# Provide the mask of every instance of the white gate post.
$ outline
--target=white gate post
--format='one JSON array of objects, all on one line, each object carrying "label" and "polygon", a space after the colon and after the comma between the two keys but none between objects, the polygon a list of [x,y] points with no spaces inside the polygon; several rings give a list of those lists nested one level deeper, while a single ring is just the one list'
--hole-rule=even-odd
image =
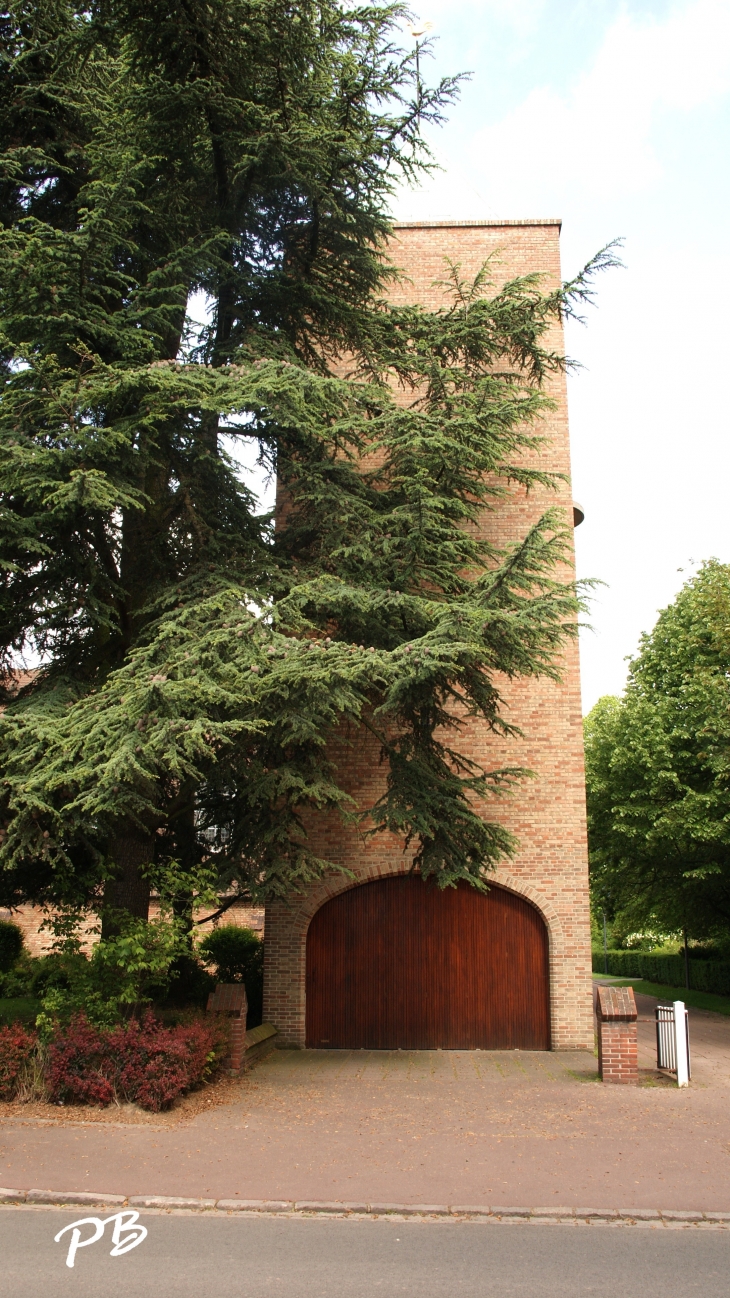
[{"label": "white gate post", "polygon": [[674,1014],[675,1049],[677,1080],[678,1087],[686,1087],[689,1083],[689,1066],[687,1044],[687,1032],[685,1003],[681,1001],[675,1001],[673,1005]]}]

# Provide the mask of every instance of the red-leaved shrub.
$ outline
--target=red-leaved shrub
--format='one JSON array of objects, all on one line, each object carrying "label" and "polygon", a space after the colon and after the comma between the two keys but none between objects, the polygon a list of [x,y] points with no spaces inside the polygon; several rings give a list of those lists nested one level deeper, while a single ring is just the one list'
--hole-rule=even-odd
[{"label": "red-leaved shrub", "polygon": [[16,1093],[18,1082],[24,1067],[29,1061],[38,1042],[35,1034],[25,1030],[21,1024],[17,1023],[10,1026],[0,1026],[0,1099],[12,1099]]},{"label": "red-leaved shrub", "polygon": [[51,1099],[106,1105],[115,1097],[113,1083],[114,1061],[109,1049],[108,1035],[91,1025],[83,1015],[77,1015],[67,1028],[57,1034],[49,1047],[46,1079]]},{"label": "red-leaved shrub", "polygon": [[148,1013],[142,1023],[134,1021],[117,1029],[110,1037],[110,1043],[118,1058],[117,1088],[120,1095],[135,1100],[144,1107],[156,1111],[168,1105],[192,1083],[189,1067],[189,1056],[184,1039],[180,1038],[180,1029],[166,1029]]},{"label": "red-leaved shrub", "polygon": [[141,1022],[134,1020],[108,1031],[96,1029],[80,1014],[68,1027],[57,1035],[49,1048],[48,1083],[52,1098],[107,1105],[113,1098],[135,1102],[148,1109],[158,1111],[169,1106],[176,1098],[202,1081],[206,1073],[209,1059],[219,1045],[219,1027],[197,1020],[171,1028],[163,1027],[149,1011]]}]

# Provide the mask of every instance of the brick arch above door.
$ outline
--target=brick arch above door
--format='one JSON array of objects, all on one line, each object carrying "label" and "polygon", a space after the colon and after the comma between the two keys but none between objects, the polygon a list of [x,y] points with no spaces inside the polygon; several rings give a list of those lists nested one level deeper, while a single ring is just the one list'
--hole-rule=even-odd
[{"label": "brick arch above door", "polygon": [[[356,880],[340,873],[329,875],[300,897],[270,903],[266,912],[264,1019],[278,1029],[282,1044],[304,1049],[306,1038],[306,948],[307,934],[312,918],[327,901],[347,891],[372,881],[409,873],[411,864],[399,853],[392,863],[376,862],[358,870]],[[496,870],[487,877],[489,881],[528,900],[539,912],[547,928],[549,952],[551,997],[551,1031],[553,1048],[586,1048],[586,1043],[567,1040],[560,1014],[561,981],[560,977],[565,945],[563,929],[560,918],[552,902],[529,881],[513,871]]]},{"label": "brick arch above door", "polygon": [[306,958],[306,1045],[318,1049],[433,1050],[546,1050],[550,1048],[550,1010],[547,925],[534,904],[495,883],[484,893],[465,883],[443,890],[414,874],[396,874],[361,884],[330,899],[317,911],[308,928]]}]

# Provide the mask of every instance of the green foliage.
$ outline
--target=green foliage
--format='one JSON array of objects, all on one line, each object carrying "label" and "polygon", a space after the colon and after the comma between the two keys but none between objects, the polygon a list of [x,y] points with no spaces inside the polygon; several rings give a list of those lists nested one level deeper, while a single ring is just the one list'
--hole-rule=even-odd
[{"label": "green foliage", "polygon": [[40,1008],[39,1004],[34,998],[26,996],[0,996],[0,1025],[11,1025],[17,1022],[29,1024],[34,1024]]},{"label": "green foliage", "polygon": [[[654,983],[681,988],[685,988],[685,963],[683,954],[668,954],[640,951],[609,951],[608,955],[608,973],[615,976],[639,978]],[[721,995],[730,995],[730,963],[717,960],[691,959],[689,963],[691,989]],[[599,973],[604,973],[604,952],[593,951],[593,970]]]},{"label": "green foliage", "polygon": [[82,967],[86,965],[86,957],[79,953],[54,953],[36,958],[32,963],[27,975],[27,989],[30,994],[39,999],[43,998],[50,989],[68,989],[71,979],[71,972],[74,962]]},{"label": "green foliage", "polygon": [[224,983],[244,982],[246,988],[248,1006],[247,1027],[251,1028],[261,1024],[263,1009],[263,968],[264,944],[253,930],[230,924],[215,928],[203,938],[198,948],[201,957],[206,964],[215,968],[218,981]]},{"label": "green foliage", "polygon": [[19,959],[23,950],[23,937],[22,930],[14,923],[0,920],[0,975],[10,972]]},{"label": "green foliage", "polygon": [[[619,911],[610,916],[606,914],[606,939],[608,948],[613,950],[628,949],[654,950],[659,949],[673,954],[682,943],[681,935],[673,935],[645,929],[637,932],[634,918]],[[591,937],[593,947],[603,949],[604,942],[602,916],[602,910],[592,922]]]},{"label": "green foliage", "polygon": [[683,1000],[686,1005],[730,1016],[730,998],[705,992],[669,985],[658,984],[641,980],[631,979],[614,985],[626,985],[630,981],[636,994],[651,996],[663,1001]]},{"label": "green foliage", "polygon": [[247,973],[261,964],[263,952],[263,944],[257,934],[252,930],[230,924],[218,927],[206,935],[201,941],[198,949],[206,963],[215,966],[219,981],[226,983],[245,982]]},{"label": "green foliage", "polygon": [[[518,768],[483,770],[459,749],[459,728],[474,714],[502,735],[517,733],[502,713],[502,679],[555,673],[556,654],[575,629],[576,593],[555,575],[569,537],[568,519],[551,511],[512,549],[499,552],[474,526],[513,481],[529,487],[553,481],[524,458],[540,446],[545,378],[566,364],[547,342],[551,324],[590,295],[589,273],[550,293],[531,275],[496,288],[489,267],[470,285],[452,268],[442,310],[388,307],[380,300],[393,274],[384,257],[387,198],[398,176],[412,177],[428,161],[420,130],[454,95],[453,80],[428,91],[393,35],[405,12],[398,5],[353,9],[325,0],[292,8],[274,0],[195,0],[186,6],[119,0],[103,9],[21,1],[0,31],[7,73],[0,105],[5,151],[0,158],[0,650],[9,668],[26,649],[41,655],[45,667],[17,696],[10,691],[0,725],[0,903],[33,900],[72,912],[103,911],[106,938],[93,968],[122,971],[121,1005],[144,996],[171,953],[158,931],[148,940],[118,916],[146,916],[150,885],[162,870],[178,879],[173,911],[182,923],[201,900],[200,869],[256,900],[286,895],[333,867],[311,851],[303,824],[313,812],[354,811],[327,753],[333,732],[376,735],[387,772],[387,794],[368,813],[375,831],[394,830],[414,846],[416,866],[442,886],[481,877],[515,845],[511,835],[474,808],[474,799],[509,790],[524,773]],[[278,479],[284,508],[275,528],[241,480],[234,457],[252,450]],[[207,295],[212,323],[198,330],[190,312],[196,292]]]},{"label": "green foliage", "polygon": [[161,997],[158,993],[154,998],[156,1012],[163,1008],[174,1015],[175,1008],[192,1008],[205,1009],[208,996],[215,986],[215,977],[203,967],[196,955],[192,955],[186,950],[184,954],[179,956],[171,963],[168,973],[168,984]]},{"label": "green foliage", "polygon": [[643,639],[639,656],[633,661],[624,699],[600,699],[585,721],[590,856],[594,904],[619,917],[627,931],[653,928],[666,934],[686,930],[695,938],[724,937],[730,932],[730,603],[730,567],[714,561],[706,563],[659,618],[654,631]]},{"label": "green foliage", "polygon": [[162,995],[168,988],[174,963],[190,949],[187,925],[182,920],[174,921],[165,916],[147,921],[125,914],[118,919],[118,932],[96,943],[88,957],[76,949],[61,950],[39,960],[31,984],[32,994],[41,1002],[41,1012],[36,1021],[44,1039],[49,1039],[58,1023],[68,1023],[76,1014],[84,1014],[90,1023],[100,1028],[110,1027],[125,1017],[134,1016],[157,995]]},{"label": "green foliage", "polygon": [[8,972],[0,975],[0,996],[9,997],[24,996],[30,994],[30,990],[34,967],[37,962],[24,948],[20,957]]}]

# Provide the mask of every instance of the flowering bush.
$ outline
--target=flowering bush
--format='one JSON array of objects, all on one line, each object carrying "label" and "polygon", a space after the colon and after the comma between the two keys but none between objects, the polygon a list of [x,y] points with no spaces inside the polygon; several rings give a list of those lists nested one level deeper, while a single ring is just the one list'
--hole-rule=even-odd
[{"label": "flowering bush", "polygon": [[223,1044],[219,1025],[196,1020],[170,1028],[163,1027],[149,1011],[141,1021],[134,1020],[109,1030],[96,1028],[82,1015],[77,1015],[66,1028],[57,1033],[50,1045],[47,1078],[51,1098],[105,1105],[113,1099],[135,1102],[150,1110],[159,1111],[206,1078],[218,1062]]},{"label": "flowering bush", "polygon": [[0,1026],[0,1099],[11,1099],[15,1096],[22,1077],[33,1056],[37,1043],[36,1034],[27,1031],[19,1024],[13,1024],[13,1026]]}]

